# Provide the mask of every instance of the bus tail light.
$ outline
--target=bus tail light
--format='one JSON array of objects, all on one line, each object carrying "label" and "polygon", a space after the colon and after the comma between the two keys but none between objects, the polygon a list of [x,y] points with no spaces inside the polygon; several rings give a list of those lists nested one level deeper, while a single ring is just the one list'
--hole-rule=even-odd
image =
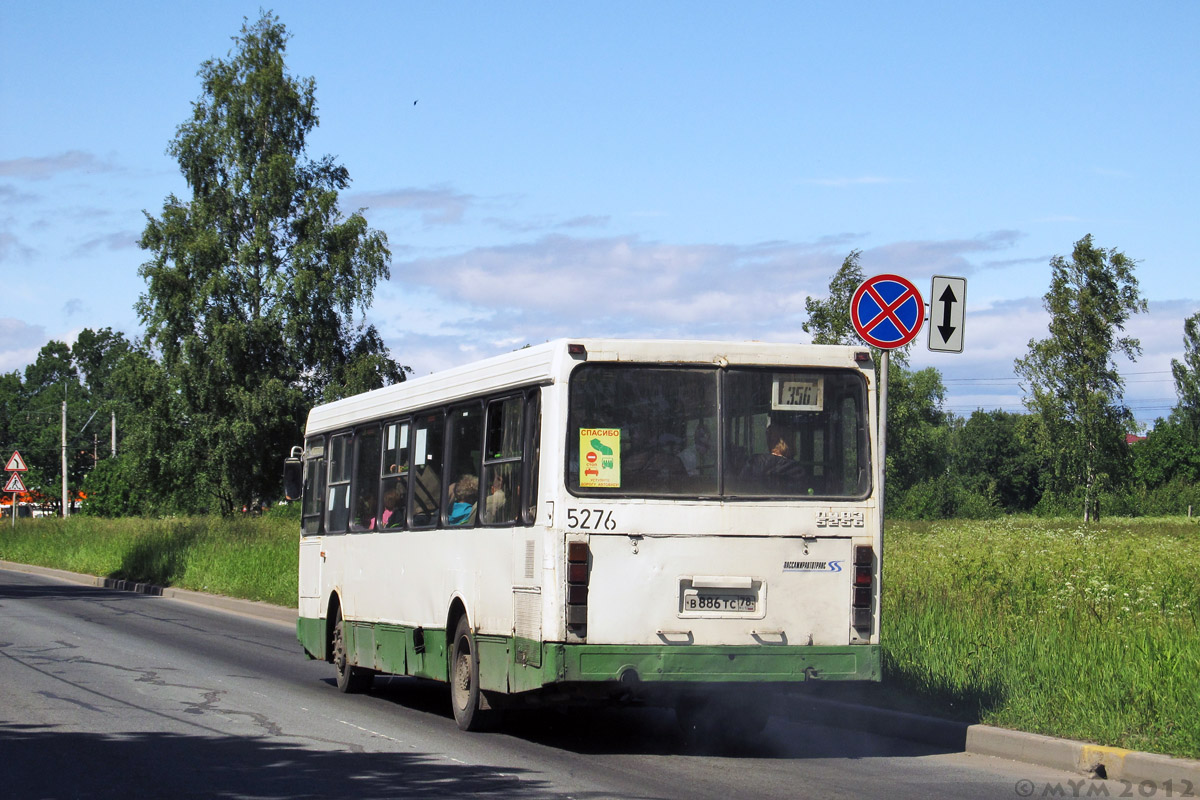
[{"label": "bus tail light", "polygon": [[568,628],[578,631],[586,626],[589,571],[588,567],[589,553],[588,543],[581,541],[567,542],[567,591],[566,620]]},{"label": "bus tail light", "polygon": [[869,638],[872,627],[872,609],[874,590],[873,579],[874,553],[871,545],[859,545],[855,547],[852,605],[852,624],[860,637]]}]

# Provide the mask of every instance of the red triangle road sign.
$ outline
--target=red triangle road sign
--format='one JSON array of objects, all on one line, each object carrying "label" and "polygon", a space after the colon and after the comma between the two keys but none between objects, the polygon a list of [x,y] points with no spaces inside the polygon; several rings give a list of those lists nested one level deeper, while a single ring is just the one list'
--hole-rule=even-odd
[{"label": "red triangle road sign", "polygon": [[26,491],[26,489],[20,477],[19,473],[14,472],[9,478],[4,488],[4,492],[22,493]]},{"label": "red triangle road sign", "polygon": [[[6,465],[5,470],[11,472],[23,472],[29,469],[18,451],[14,451]],[[5,491],[10,491],[6,489]]]}]

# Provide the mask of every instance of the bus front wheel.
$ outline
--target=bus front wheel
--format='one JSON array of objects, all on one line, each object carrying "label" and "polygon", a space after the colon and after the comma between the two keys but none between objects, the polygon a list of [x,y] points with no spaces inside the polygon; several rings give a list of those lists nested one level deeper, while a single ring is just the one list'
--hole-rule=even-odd
[{"label": "bus front wheel", "polygon": [[495,711],[487,708],[479,687],[479,654],[467,619],[464,615],[458,621],[454,635],[449,672],[452,706],[456,723],[461,730],[468,731],[485,730],[493,724]]}]

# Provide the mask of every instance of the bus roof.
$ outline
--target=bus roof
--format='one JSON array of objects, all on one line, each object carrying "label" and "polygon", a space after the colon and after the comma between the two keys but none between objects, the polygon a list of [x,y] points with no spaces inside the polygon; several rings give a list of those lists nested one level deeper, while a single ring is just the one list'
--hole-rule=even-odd
[{"label": "bus roof", "polygon": [[[525,386],[552,383],[568,374],[577,362],[635,362],[681,364],[793,365],[860,368],[866,365],[855,361],[855,353],[870,352],[866,346],[810,345],[748,341],[650,340],[573,338],[555,340],[409,380],[397,384],[314,407],[309,413],[306,435],[346,428],[364,420],[377,419],[451,402],[483,392],[496,393]],[[582,345],[587,355],[570,355],[568,345]]]}]

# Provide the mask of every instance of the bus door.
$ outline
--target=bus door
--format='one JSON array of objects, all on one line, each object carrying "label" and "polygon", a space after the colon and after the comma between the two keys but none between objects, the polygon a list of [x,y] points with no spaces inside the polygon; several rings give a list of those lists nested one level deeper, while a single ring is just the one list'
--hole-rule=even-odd
[{"label": "bus door", "polygon": [[302,535],[299,554],[299,588],[300,616],[314,618],[321,616],[323,612],[320,607],[323,560],[321,556],[324,545],[323,536],[323,527],[325,483],[325,448],[323,436],[309,440],[305,448],[303,472],[304,476],[302,503]]}]

